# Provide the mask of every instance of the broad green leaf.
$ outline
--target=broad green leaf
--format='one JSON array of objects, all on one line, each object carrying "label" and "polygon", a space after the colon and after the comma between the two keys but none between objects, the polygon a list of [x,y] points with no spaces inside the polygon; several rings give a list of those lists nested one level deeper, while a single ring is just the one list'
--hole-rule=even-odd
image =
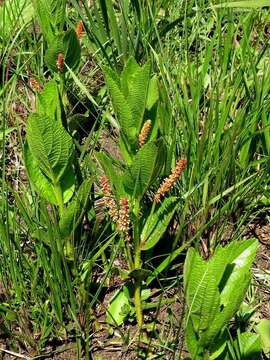
[{"label": "broad green leaf", "polygon": [[256,327],[256,329],[258,333],[260,336],[261,341],[263,350],[265,354],[265,355],[269,357],[270,353],[270,320],[266,319],[262,319]]},{"label": "broad green leaf", "polygon": [[190,248],[188,251],[184,269],[185,277],[185,287],[186,301],[188,306],[187,317],[187,322],[191,318],[194,328],[198,333],[208,328],[215,316],[219,308],[220,301],[218,287],[214,274],[210,270],[207,262],[201,259],[198,253],[196,253],[194,249]]},{"label": "broad green leaf", "polygon": [[235,342],[238,340],[241,356],[241,360],[251,360],[260,359],[260,356],[262,349],[259,336],[260,335],[249,332],[245,332],[240,334]]},{"label": "broad green leaf", "polygon": [[136,148],[137,144],[137,132],[136,123],[132,115],[132,111],[124,95],[121,90],[119,82],[116,79],[115,73],[110,69],[106,67],[105,74],[106,82],[112,99],[112,103],[120,126],[121,131],[121,135],[124,135],[126,145],[130,152]]},{"label": "broad green leaf", "polygon": [[54,190],[53,185],[50,181],[42,172],[38,166],[38,164],[36,160],[33,156],[27,144],[26,143],[24,150],[24,160],[28,175],[30,181],[40,196],[44,198],[51,203],[57,205],[57,202]]},{"label": "broad green leaf", "polygon": [[63,40],[65,52],[64,51],[65,58],[65,62],[68,66],[70,68],[73,70],[77,68],[79,66],[81,55],[81,49],[80,44],[75,31],[72,29],[65,33]]},{"label": "broad green leaf", "polygon": [[[54,187],[51,181],[44,175],[40,169],[36,160],[33,156],[27,144],[24,147],[24,160],[30,182],[38,193],[42,197],[52,204],[58,205],[55,194]],[[61,187],[63,195],[63,199],[64,203],[68,202],[73,195],[75,187],[75,178],[73,168],[72,170],[71,165],[66,171],[60,182]]]},{"label": "broad green leaf", "polygon": [[197,251],[192,248],[188,250],[184,267],[184,285],[186,301],[188,307],[187,320],[192,322],[194,331],[197,335],[200,346],[205,347],[211,346],[222,330],[238,309],[243,299],[251,279],[250,268],[255,256],[257,247],[257,241],[252,239],[236,243],[232,243],[226,247],[218,247],[216,252],[210,259],[206,261],[201,258]]},{"label": "broad green leaf", "polygon": [[93,181],[92,179],[86,179],[82,184],[76,193],[71,202],[65,210],[60,220],[59,225],[60,231],[62,236],[65,237],[69,236],[70,234],[74,232],[81,222],[83,216],[86,210]]},{"label": "broad green leaf", "polygon": [[59,97],[59,93],[57,84],[54,80],[50,80],[46,85],[41,93],[37,95],[37,113],[43,114],[46,115],[52,119],[56,120],[61,121],[61,106]]},{"label": "broad green leaf", "polygon": [[185,332],[185,338],[187,346],[189,351],[192,356],[192,359],[201,360],[203,359],[203,350],[198,343],[195,331],[194,330],[191,320],[189,320],[186,325]]},{"label": "broad green leaf", "polygon": [[209,267],[211,272],[215,275],[216,281],[220,289],[222,286],[221,281],[223,277],[226,268],[231,261],[236,251],[239,246],[240,245],[235,242],[233,242],[228,245],[224,247],[220,245],[217,246],[215,250],[214,255],[209,259],[208,264]]},{"label": "broad green leaf", "polygon": [[[238,242],[238,248],[235,247],[235,254],[231,253],[231,258],[228,257],[228,264],[223,275],[223,277],[219,285],[220,291],[220,303],[222,307],[220,312],[216,314],[211,327],[202,335],[200,341],[202,345],[207,346],[211,344],[220,331],[228,322],[232,318],[239,308],[244,298],[246,292],[251,280],[250,268],[255,257],[258,244],[256,240],[252,239]],[[228,253],[224,250],[224,256],[228,256]],[[211,271],[215,274],[215,269],[212,267]]]},{"label": "broad green leaf", "polygon": [[128,315],[131,310],[129,293],[127,288],[128,287],[124,286],[119,290],[118,290],[111,300],[108,309],[107,308],[106,319],[107,323],[111,325],[118,326],[122,324]]},{"label": "broad green leaf", "polygon": [[123,159],[127,165],[130,165],[132,162],[132,158],[133,156],[136,152],[135,145],[131,147],[129,143],[127,141],[125,137],[121,135],[119,139],[119,148],[121,152]]},{"label": "broad green leaf", "polygon": [[121,91],[121,93],[125,94],[124,93],[121,83],[121,79],[117,71],[112,68],[105,66],[103,69],[106,77],[108,73],[108,76],[114,81]]},{"label": "broad green leaf", "polygon": [[178,205],[176,197],[170,197],[164,199],[158,209],[154,213],[149,215],[143,228],[141,235],[141,249],[146,250],[150,249],[155,246],[162,236],[166,230],[171,220]]},{"label": "broad green leaf", "polygon": [[142,147],[137,153],[133,159],[132,165],[126,168],[123,178],[124,187],[127,193],[136,197],[142,197],[149,187],[157,177],[160,173],[161,170],[164,165],[164,158],[166,155],[166,147],[161,139],[156,142],[149,142]]},{"label": "broad green leaf", "polygon": [[207,263],[200,256],[195,250],[194,248],[189,248],[186,257],[184,265],[184,289],[186,298],[186,302],[189,308],[192,309],[195,299],[195,295],[199,292],[198,288],[203,281],[207,273]]},{"label": "broad green leaf", "polygon": [[235,258],[231,261],[225,272],[224,277],[226,281],[223,289],[221,293],[221,302],[224,306],[228,305],[232,301],[231,297],[236,295],[232,293],[232,288],[237,288],[236,284],[241,283],[241,279],[246,275],[244,274],[249,274],[251,265],[255,258],[258,245],[258,241],[254,239],[250,239],[243,242],[239,244],[238,248],[240,249],[241,253],[239,253],[239,250],[236,250]]},{"label": "broad green leaf", "polygon": [[215,274],[216,279],[219,286],[221,292],[225,286],[227,278],[224,274],[227,266],[233,262],[238,256],[240,256],[245,249],[249,247],[249,246],[253,240],[248,240],[243,242],[237,242],[235,241],[222,248],[221,244],[216,247],[214,255],[209,260],[209,265],[211,270],[213,274]]},{"label": "broad green leaf", "polygon": [[127,148],[128,153],[135,153],[139,132],[143,122],[147,99],[148,89],[148,85],[150,78],[150,64],[148,63],[141,67],[136,62],[132,56],[128,61],[122,72],[120,77],[112,70],[108,68],[103,69],[105,72],[106,82],[112,98],[112,103],[120,125],[122,137],[121,149],[124,154]]},{"label": "broad green leaf", "polygon": [[[203,290],[203,284],[201,284],[202,294],[202,298],[198,300],[198,304],[200,304],[200,309],[195,312],[197,313],[192,313],[191,316],[193,322],[199,333],[207,329],[211,326],[217,312],[220,308],[220,298],[218,288],[216,282],[215,276],[211,273],[207,273],[205,277],[205,285]],[[194,302],[194,308],[197,308],[197,298]]]},{"label": "broad green leaf", "polygon": [[155,74],[155,76],[153,76],[149,82],[149,83],[146,106],[147,110],[150,110],[157,102],[159,98],[159,89],[158,82],[158,78]]},{"label": "broad green leaf", "polygon": [[121,74],[121,78],[120,79],[122,92],[127,96],[128,96],[130,88],[129,82],[134,73],[138,71],[140,68],[140,67],[137,63],[134,57],[130,57],[127,62]]},{"label": "broad green leaf", "polygon": [[31,151],[38,164],[39,167],[44,174],[50,179],[52,183],[58,183],[65,172],[70,163],[73,152],[73,144],[72,139],[60,122],[50,118],[48,116],[34,113],[29,116],[27,126],[27,140]]},{"label": "broad green leaf", "polygon": [[200,342],[201,345],[206,347],[212,344],[216,337],[219,333],[227,324],[237,311],[241,304],[244,298],[246,292],[251,280],[251,274],[245,274],[240,280],[239,284],[234,283],[234,287],[231,288],[231,302],[226,306],[224,308],[222,307],[220,312],[218,312],[212,322],[211,326],[201,335]]},{"label": "broad green leaf", "polygon": [[148,63],[141,67],[134,73],[132,75],[129,79],[128,84],[129,88],[129,92],[126,98],[132,113],[132,117],[135,124],[136,130],[136,134],[138,135],[142,125],[146,104],[148,89],[148,85],[150,77],[150,64]]},{"label": "broad green leaf", "polygon": [[190,284],[191,273],[193,268],[193,264],[197,262],[199,262],[198,267],[204,266],[203,263],[202,259],[200,259],[196,253],[195,249],[192,247],[190,247],[187,252],[184,264],[183,275],[184,285],[184,289],[186,296],[187,294],[187,289]]},{"label": "broad green leaf", "polygon": [[[60,53],[63,54],[63,58],[64,62],[69,68],[73,70],[77,68],[80,62],[81,53],[81,49],[79,41],[77,38],[75,31],[72,29],[64,33],[55,36],[53,40],[50,44],[46,52],[45,56],[45,60],[47,64],[51,71],[55,72],[59,71],[57,64],[58,57]],[[67,68],[64,64],[63,72],[67,71]]]},{"label": "broad green leaf", "polygon": [[[65,50],[63,38],[64,38],[64,34],[62,33],[54,37],[53,38],[51,42],[50,42],[47,50],[45,54],[45,61],[48,67],[52,72],[56,72],[56,74],[59,70],[57,66],[57,63],[59,54],[63,54],[64,62],[65,60]],[[65,68],[62,70],[65,71]]]},{"label": "broad green leaf", "polygon": [[129,105],[135,125],[137,133],[137,136],[141,128],[143,120],[143,116],[145,111],[148,93],[148,85],[150,78],[150,64],[148,63],[141,67],[138,65],[133,57],[130,57],[124,69],[121,74],[121,80],[120,78],[122,92]]},{"label": "broad green leaf", "polygon": [[40,244],[42,242],[48,246],[50,246],[49,239],[49,235],[47,230],[39,229],[41,228],[37,228],[31,233],[31,237],[35,239],[39,240]]},{"label": "broad green leaf", "polygon": [[[226,352],[228,336],[227,334],[227,330],[225,329],[219,336],[215,341],[209,350],[210,356],[209,355],[209,360],[221,359],[220,358],[221,353],[222,354],[224,355],[225,350]],[[222,359],[224,359],[225,360],[223,356]]]}]

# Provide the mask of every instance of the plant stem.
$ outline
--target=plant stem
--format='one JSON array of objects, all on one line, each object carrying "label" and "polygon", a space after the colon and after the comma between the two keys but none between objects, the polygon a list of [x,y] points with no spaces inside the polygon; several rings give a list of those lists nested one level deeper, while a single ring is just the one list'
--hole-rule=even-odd
[{"label": "plant stem", "polygon": [[62,217],[64,211],[64,207],[63,196],[62,190],[60,185],[59,182],[56,182],[54,185],[54,190],[57,202],[59,209],[60,217]]},{"label": "plant stem", "polygon": [[[62,217],[64,212],[64,208],[63,193],[59,182],[55,182],[54,187],[55,194],[57,202],[59,209],[60,218]],[[69,236],[65,239],[64,250],[66,258],[72,261],[74,260],[74,247],[73,245],[71,236]]]},{"label": "plant stem", "polygon": [[141,301],[141,281],[139,280],[135,280],[134,288],[135,286],[134,295],[134,302],[136,314],[137,320],[138,325],[140,329],[142,328],[143,324],[143,317]]},{"label": "plant stem", "polygon": [[[141,280],[138,278],[136,278],[134,284],[134,302],[137,320],[138,325],[140,329],[142,328],[143,324],[143,316],[141,300]],[[142,266],[141,261],[141,253],[139,235],[139,230],[138,217],[134,222],[134,267],[135,269],[140,270]]]},{"label": "plant stem", "polygon": [[122,239],[124,246],[125,253],[127,260],[129,268],[129,271],[133,271],[134,270],[134,266],[131,253],[130,249],[130,245],[129,242],[125,241],[125,240],[124,236]]}]

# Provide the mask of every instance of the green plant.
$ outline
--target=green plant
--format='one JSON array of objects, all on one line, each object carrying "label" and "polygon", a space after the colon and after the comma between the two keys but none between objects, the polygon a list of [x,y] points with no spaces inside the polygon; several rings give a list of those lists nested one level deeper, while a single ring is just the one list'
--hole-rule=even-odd
[{"label": "green plant", "polygon": [[[143,252],[151,250],[162,237],[174,214],[177,204],[177,197],[170,196],[161,202],[161,197],[170,189],[180,176],[186,165],[185,160],[180,160],[171,176],[158,189],[149,210],[145,205],[147,194],[153,186],[156,180],[163,175],[166,162],[166,142],[160,133],[157,113],[159,96],[158,83],[156,76],[150,77],[150,67],[149,62],[140,67],[133,58],[130,58],[120,76],[109,68],[105,69],[106,82],[112,98],[113,105],[117,119],[120,132],[119,137],[119,143],[122,159],[118,160],[103,153],[98,153],[97,157],[106,175],[101,178],[101,183],[103,192],[112,222],[120,234],[122,243],[126,253],[126,258],[128,265],[128,272],[127,277],[133,280],[134,290],[134,301],[138,324],[141,329],[143,322],[141,296],[142,285],[147,278],[149,270],[143,268]],[[118,297],[119,301],[128,302],[127,292],[122,292]]]},{"label": "green plant", "polygon": [[38,1],[34,0],[32,1],[36,16],[38,19],[44,41],[44,45],[45,53],[44,57],[45,63],[55,78],[59,79],[62,104],[65,108],[68,104],[67,93],[68,88],[67,84],[70,76],[75,76],[74,71],[78,70],[81,58],[81,48],[79,36],[73,27],[68,26],[67,19],[67,0],[47,1]]},{"label": "green plant", "polygon": [[[258,245],[256,240],[248,240],[240,242],[233,242],[223,248],[219,245],[210,259],[204,261],[193,247],[189,249],[186,257],[184,269],[184,285],[187,308],[186,319],[186,342],[193,359],[216,359],[225,350],[227,342],[226,333],[226,327],[231,318],[233,317],[242,302],[251,279],[250,268],[254,259]],[[240,342],[248,337],[250,339],[249,335],[240,334]]]},{"label": "green plant", "polygon": [[242,359],[244,360],[261,359],[262,348],[260,338],[261,337],[257,334],[249,332],[244,332],[242,333],[238,332],[235,340],[231,339],[227,341],[228,349],[227,359],[238,360]]},{"label": "green plant", "polygon": [[[137,351],[130,322],[136,320],[143,335],[148,333],[147,344],[138,343],[138,357],[177,358],[181,350],[183,309],[182,278],[182,261],[187,247],[194,245],[197,251],[189,250],[185,268],[189,268],[190,282],[186,280],[187,298],[187,342],[192,356],[223,360],[255,360],[264,355],[269,357],[269,323],[264,319],[258,323],[258,307],[241,307],[235,315],[249,281],[249,268],[256,246],[254,241],[237,242],[256,217],[264,220],[265,205],[269,204],[269,156],[270,152],[269,121],[269,11],[258,7],[269,5],[266,1],[212,3],[207,0],[164,0],[156,1],[138,0],[56,1],[0,0],[0,144],[1,148],[0,243],[0,292],[1,334],[9,350],[47,356],[48,344],[62,341],[69,344],[76,341],[78,358],[84,356],[90,360],[92,350],[109,344],[110,337],[102,344],[99,329],[117,332],[121,336],[122,348]],[[251,254],[242,262],[246,272],[233,265],[245,251]],[[238,274],[242,286],[230,285]],[[262,272],[259,285],[268,277]],[[102,321],[105,310],[108,327]],[[109,213],[103,211],[104,203]]]},{"label": "green plant", "polygon": [[[34,250],[43,264],[46,281],[49,285],[52,296],[52,302],[56,317],[60,324],[65,327],[65,320],[61,309],[65,307],[70,318],[74,319],[76,325],[74,331],[78,333],[84,332],[86,339],[83,345],[87,348],[89,341],[88,336],[90,324],[91,308],[88,290],[90,285],[85,281],[86,272],[83,267],[87,264],[82,261],[80,251],[87,236],[87,232],[83,228],[83,219],[88,219],[88,213],[93,205],[90,201],[93,182],[93,178],[90,174],[83,177],[79,168],[79,162],[73,139],[64,126],[63,121],[65,117],[58,85],[56,81],[50,80],[41,93],[37,94],[37,112],[30,114],[27,122],[26,137],[26,142],[24,146],[24,159],[31,186],[35,195],[29,202],[16,195],[16,202],[19,208],[19,212],[30,231],[31,237],[38,242]],[[85,310],[86,321],[81,325],[77,320]],[[77,297],[73,292],[74,285],[78,292]],[[91,267],[88,267],[87,274],[91,275]],[[30,226],[31,218],[36,220]],[[78,262],[84,266],[77,267]],[[36,208],[37,214],[32,213]],[[51,266],[51,261],[56,263]]]},{"label": "green plant", "polygon": [[20,27],[21,29],[20,31],[24,30],[26,26],[32,19],[34,14],[34,10],[30,0],[21,0],[11,1],[9,0],[4,2],[3,6],[0,6],[0,49],[4,51],[3,46],[7,38],[8,39],[17,32]]},{"label": "green plant", "polygon": [[[237,219],[234,224],[244,223],[252,213],[251,209],[257,206],[267,186],[265,182],[269,169],[265,162],[268,157],[269,132],[267,99],[268,95],[268,69],[263,70],[263,59],[269,48],[268,40],[264,38],[264,29],[270,18],[266,13],[252,12],[236,12],[226,9],[215,9],[209,17],[209,1],[203,1],[194,9],[194,2],[182,2],[182,10],[185,14],[183,26],[167,34],[161,53],[152,52],[162,80],[163,112],[167,127],[166,134],[170,142],[175,142],[178,153],[186,153],[189,167],[182,180],[185,185],[184,202],[177,211],[179,227],[176,235],[175,248],[156,268],[156,273],[164,270],[185,248],[191,242],[200,242],[207,256],[212,253],[230,226],[227,219]],[[241,238],[241,226],[235,225],[234,230],[237,238]],[[178,191],[182,191],[182,184]],[[174,47],[170,48],[173,41]]]},{"label": "green plant", "polygon": [[74,173],[72,169],[72,159],[74,156],[74,146],[71,137],[65,129],[62,123],[61,117],[61,108],[57,84],[51,80],[47,85],[42,93],[38,95],[37,112],[29,116],[27,127],[27,144],[25,148],[25,160],[29,175],[31,180],[39,191],[47,200],[58,205],[61,213],[63,215],[64,203],[72,196],[74,189]]},{"label": "green plant", "polygon": [[80,6],[76,0],[71,1],[85,23],[85,28],[89,41],[85,43],[91,53],[95,53],[99,62],[104,63],[104,61],[112,67],[118,67],[119,63],[124,66],[130,56],[134,56],[137,61],[149,57],[151,47],[158,48],[162,47],[160,37],[164,35],[176,26],[182,21],[183,16],[176,17],[173,12],[170,19],[170,13],[167,9],[169,4],[168,0],[159,0],[154,3],[150,1],[125,1],[99,0],[88,6],[88,2],[84,0],[80,3],[84,6]]},{"label": "green plant", "polygon": [[258,324],[256,328],[257,331],[260,336],[261,340],[262,347],[265,355],[269,358],[270,354],[270,321],[267,319],[262,319]]}]

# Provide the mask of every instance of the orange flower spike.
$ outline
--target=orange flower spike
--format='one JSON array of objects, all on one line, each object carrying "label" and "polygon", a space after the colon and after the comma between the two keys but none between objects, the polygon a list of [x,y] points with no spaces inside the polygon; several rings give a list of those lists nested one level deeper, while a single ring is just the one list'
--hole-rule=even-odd
[{"label": "orange flower spike", "polygon": [[102,188],[102,189],[104,196],[109,196],[110,194],[110,187],[108,179],[105,175],[100,177],[100,181]]},{"label": "orange flower spike", "polygon": [[84,30],[84,25],[82,19],[77,25],[76,30],[76,34],[78,39],[80,40],[82,38]]},{"label": "orange flower spike", "polygon": [[64,57],[63,53],[59,53],[57,59],[56,66],[59,71],[62,72],[64,68]]},{"label": "orange flower spike", "polygon": [[145,143],[147,139],[149,132],[151,128],[151,120],[147,120],[144,124],[139,135],[139,136],[138,140],[139,144],[140,149]]},{"label": "orange flower spike", "polygon": [[42,91],[42,87],[36,79],[32,78],[30,78],[29,83],[32,89],[37,92],[41,92]]},{"label": "orange flower spike", "polygon": [[125,238],[128,242],[130,239],[129,231],[130,227],[130,222],[129,209],[129,205],[128,198],[125,197],[120,199],[120,206],[118,224],[118,230],[124,233],[125,234]]},{"label": "orange flower spike", "polygon": [[114,198],[112,194],[108,178],[105,176],[101,176],[100,179],[100,181],[102,189],[104,196],[104,202],[107,207],[109,210],[108,212],[111,218],[114,223],[117,223],[118,219],[118,212],[116,203]]},{"label": "orange flower spike", "polygon": [[163,196],[172,188],[176,181],[177,181],[184,170],[186,166],[187,162],[185,159],[180,159],[177,163],[175,168],[171,175],[164,180],[157,191],[154,197],[154,201],[157,203],[159,203],[161,199],[162,195]]}]

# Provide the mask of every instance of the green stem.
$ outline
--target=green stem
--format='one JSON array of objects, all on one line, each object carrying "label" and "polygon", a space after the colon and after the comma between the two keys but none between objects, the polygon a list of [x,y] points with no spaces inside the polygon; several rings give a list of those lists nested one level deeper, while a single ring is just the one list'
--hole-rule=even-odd
[{"label": "green stem", "polygon": [[54,184],[54,190],[56,198],[57,203],[59,208],[60,217],[62,217],[64,211],[64,207],[63,196],[62,190],[60,185],[58,181],[57,183]]},{"label": "green stem", "polygon": [[67,131],[68,131],[68,129],[66,115],[68,112],[68,105],[69,103],[66,90],[66,86],[65,75],[60,73],[59,76],[59,84],[58,88],[61,101],[63,108],[62,114],[61,118],[62,124]]},{"label": "green stem", "polygon": [[138,325],[140,329],[142,328],[143,324],[143,316],[141,300],[141,281],[139,280],[135,280],[134,288],[135,286],[134,295],[134,302],[136,314],[137,320]]},{"label": "green stem", "polygon": [[125,242],[125,238],[123,236],[122,240],[124,244],[124,248],[127,259],[129,270],[130,271],[134,270],[134,266],[131,253],[130,249],[130,245],[126,240]]},{"label": "green stem", "polygon": [[[142,328],[143,324],[143,314],[141,300],[141,280],[139,279],[135,279],[134,286],[134,302],[137,320],[138,325],[140,329]],[[142,268],[141,259],[140,239],[138,218],[138,216],[134,222],[134,268],[138,270]]]},{"label": "green stem", "polygon": [[[57,202],[59,209],[60,219],[63,215],[64,211],[64,207],[63,194],[60,183],[58,182],[57,181],[54,185],[54,189]],[[74,260],[74,247],[72,241],[72,237],[70,236],[65,239],[64,250],[66,258],[72,261]]]},{"label": "green stem", "polygon": [[[106,274],[107,272],[109,268],[109,267],[106,256],[104,252],[102,252],[101,257],[101,261],[102,259],[103,267]],[[108,277],[106,280],[106,284],[109,288],[110,281],[110,278]]]},{"label": "green stem", "polygon": [[90,360],[90,322],[90,310],[88,305],[87,307],[85,323],[85,358],[86,360]]}]

